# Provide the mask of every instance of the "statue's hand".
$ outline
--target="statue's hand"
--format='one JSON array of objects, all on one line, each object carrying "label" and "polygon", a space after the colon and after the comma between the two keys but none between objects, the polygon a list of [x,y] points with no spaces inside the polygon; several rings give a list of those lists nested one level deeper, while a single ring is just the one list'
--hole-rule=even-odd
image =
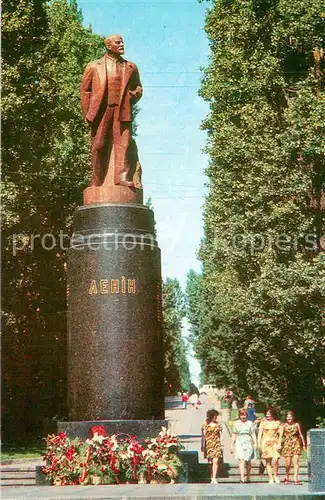
[{"label": "statue's hand", "polygon": [[135,90],[129,90],[129,94],[133,97],[138,99],[139,98],[142,96],[142,89],[139,85]]}]

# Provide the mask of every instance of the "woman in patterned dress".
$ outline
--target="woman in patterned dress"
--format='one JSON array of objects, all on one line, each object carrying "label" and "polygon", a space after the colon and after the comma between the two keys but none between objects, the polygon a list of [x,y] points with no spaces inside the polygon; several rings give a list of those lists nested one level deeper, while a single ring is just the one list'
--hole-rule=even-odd
[{"label": "woman in patterned dress", "polygon": [[298,478],[299,470],[299,459],[302,449],[306,449],[305,443],[299,423],[295,421],[294,413],[291,411],[286,412],[285,422],[281,427],[280,438],[283,438],[282,456],[285,458],[286,476],[283,481],[285,484],[289,484],[289,478],[291,466],[293,463],[294,481],[294,485],[302,485]]},{"label": "woman in patterned dress", "polygon": [[258,447],[260,450],[261,456],[266,462],[266,466],[269,477],[269,484],[280,483],[278,476],[278,468],[281,448],[280,437],[280,431],[281,423],[277,418],[275,410],[273,408],[269,408],[265,413],[265,417],[260,423],[258,435]]},{"label": "woman in patterned dress", "polygon": [[203,450],[208,461],[209,471],[211,480],[211,484],[217,484],[217,480],[216,478],[218,470],[218,465],[219,461],[223,454],[222,450],[223,446],[222,431],[222,424],[218,423],[217,419],[219,414],[218,411],[212,409],[207,411],[206,420],[202,427],[202,432],[204,436],[205,440],[205,450]]},{"label": "woman in patterned dress", "polygon": [[246,409],[241,409],[238,413],[239,419],[235,421],[233,429],[232,439],[230,451],[231,455],[235,451],[235,455],[239,462],[239,468],[241,477],[240,482],[245,484],[245,469],[246,467],[247,483],[250,483],[251,461],[254,457],[257,445],[254,422],[247,420],[247,413]]}]

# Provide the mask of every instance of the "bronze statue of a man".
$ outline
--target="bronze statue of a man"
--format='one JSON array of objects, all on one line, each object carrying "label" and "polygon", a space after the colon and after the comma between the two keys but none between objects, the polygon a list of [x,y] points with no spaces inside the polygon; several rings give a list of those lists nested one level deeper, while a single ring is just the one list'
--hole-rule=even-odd
[{"label": "bronze statue of a man", "polygon": [[129,178],[130,168],[130,146],[132,142],[132,106],[142,97],[142,88],[137,67],[134,63],[127,61],[120,55],[124,54],[124,41],[120,35],[110,35],[104,41],[107,52],[101,59],[90,62],[84,72],[81,84],[81,105],[84,117],[91,127],[92,149],[92,186],[101,186],[105,179],[109,166],[114,168],[114,184],[119,185],[133,187],[133,181]]}]

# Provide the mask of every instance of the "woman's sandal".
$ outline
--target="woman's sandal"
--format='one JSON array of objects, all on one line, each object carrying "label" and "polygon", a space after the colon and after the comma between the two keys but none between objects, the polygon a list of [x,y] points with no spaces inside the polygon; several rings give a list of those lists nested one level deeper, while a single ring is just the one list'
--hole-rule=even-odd
[{"label": "woman's sandal", "polygon": [[287,477],[286,476],[283,480],[283,484],[289,484],[289,481]]}]

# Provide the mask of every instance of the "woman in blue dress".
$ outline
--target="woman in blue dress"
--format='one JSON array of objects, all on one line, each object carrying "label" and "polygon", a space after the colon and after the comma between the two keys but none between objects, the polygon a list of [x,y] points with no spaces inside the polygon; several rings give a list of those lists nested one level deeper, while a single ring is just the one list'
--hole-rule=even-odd
[{"label": "woman in blue dress", "polygon": [[247,419],[247,411],[244,409],[240,409],[238,413],[239,418],[234,422],[231,446],[230,450],[231,454],[235,452],[235,456],[239,461],[240,476],[241,476],[240,482],[245,484],[245,470],[246,468],[247,482],[250,483],[251,461],[255,455],[255,451],[257,448],[257,442],[254,423],[248,420]]}]

